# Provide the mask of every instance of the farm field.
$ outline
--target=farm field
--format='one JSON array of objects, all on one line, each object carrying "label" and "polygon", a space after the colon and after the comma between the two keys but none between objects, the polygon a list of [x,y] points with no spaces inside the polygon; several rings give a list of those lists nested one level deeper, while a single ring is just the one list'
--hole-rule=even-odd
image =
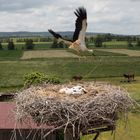
[{"label": "farm field", "polygon": [[83,76],[85,80],[96,80],[100,78],[119,77],[121,81],[123,79],[122,75],[125,73],[130,72],[134,72],[136,76],[140,76],[140,65],[138,65],[140,61],[139,57],[135,57],[119,56],[97,56],[95,57],[91,57],[83,58],[79,60],[79,58],[47,58],[49,59],[45,58],[37,59],[39,58],[27,60],[15,60],[11,61],[11,60],[0,61],[0,77],[1,75],[0,82],[0,87],[7,87],[23,85],[23,76],[28,73],[30,73],[36,71],[42,72],[50,75],[54,75],[60,78],[64,81],[66,81],[70,80],[72,76],[77,75],[81,75]]},{"label": "farm field", "polygon": [[[127,47],[128,43],[127,41],[126,41],[106,41],[108,42],[103,42],[103,47],[113,49],[117,48],[115,49],[123,49],[121,48],[126,49],[129,47]],[[89,46],[95,46],[95,44],[93,43],[89,43]],[[135,43],[137,42],[132,42],[133,45],[137,44]]]},{"label": "farm field", "polygon": [[[53,75],[58,77],[64,82],[69,82],[74,75],[83,75],[84,80],[101,81],[105,81],[125,88],[129,91],[131,96],[140,103],[140,56],[136,56],[132,55],[131,57],[126,53],[121,55],[121,52],[107,52],[100,49],[95,50],[95,56],[88,56],[79,60],[77,57],[73,57],[74,54],[65,50],[48,50],[43,50],[45,51],[40,50],[28,51],[17,50],[13,51],[0,51],[0,92],[12,92],[22,88],[24,83],[23,78],[25,74],[37,71],[42,72],[49,75]],[[140,140],[140,134],[139,132],[140,128],[140,113],[139,112],[135,113],[129,113],[129,120],[126,128],[122,121],[119,121],[118,126],[115,137],[116,140]],[[131,83],[123,82],[124,78],[121,76],[125,73],[135,73],[135,81]],[[100,136],[99,140],[113,140],[113,134],[111,137],[111,132],[105,133]],[[94,135],[89,135],[91,136],[81,137],[81,140],[92,140]],[[26,57],[28,52],[31,53],[27,55],[34,57],[29,57],[25,59],[20,59],[24,57],[24,53]],[[64,53],[68,53],[69,57],[64,57]],[[42,56],[44,55],[39,52],[44,53],[48,56]],[[38,54],[35,53],[38,51],[40,58],[38,58]],[[131,53],[136,52],[133,50],[131,50]],[[52,55],[56,54],[57,58]],[[61,52],[60,54],[57,52]],[[126,51],[128,50],[123,50]]]},{"label": "farm field", "polygon": [[51,57],[58,58],[63,58],[68,57],[73,58],[77,58],[78,56],[65,50],[47,50],[39,51],[41,50],[37,51],[38,50],[34,51],[26,51],[24,52],[22,57],[20,58],[24,60],[25,59],[40,58],[53,58]]},{"label": "farm field", "polygon": [[130,56],[140,56],[140,51],[139,50],[135,50],[121,49],[95,49],[98,50],[108,52],[116,53],[129,55]]},{"label": "farm field", "polygon": [[[40,50],[49,49],[51,47],[52,43],[53,42],[34,42],[35,46],[34,49],[36,50]],[[25,42],[15,42],[14,44],[16,49],[19,50],[21,50],[25,48]],[[4,49],[4,50],[8,48],[7,47],[8,43],[2,43],[2,45]]]},{"label": "farm field", "polygon": [[[140,132],[139,134],[140,126],[140,111],[138,108],[137,112],[138,111],[137,113],[129,113],[128,117],[128,121],[126,125],[124,124],[123,120],[121,120],[118,122],[117,129],[113,135],[111,135],[111,132],[102,133],[99,138],[99,140],[113,140],[115,137],[115,140],[139,140],[140,138]],[[130,94],[130,96],[134,98],[140,105],[140,77],[136,77],[136,82],[132,83],[120,83],[117,78],[107,79],[105,80],[115,84],[120,86],[126,89]],[[81,137],[81,140],[93,140],[94,135],[88,135],[90,136],[85,136]]]}]

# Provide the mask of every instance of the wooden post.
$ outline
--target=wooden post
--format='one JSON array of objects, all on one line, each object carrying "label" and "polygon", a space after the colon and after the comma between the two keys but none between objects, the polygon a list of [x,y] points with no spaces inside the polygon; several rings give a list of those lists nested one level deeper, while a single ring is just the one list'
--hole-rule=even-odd
[{"label": "wooden post", "polygon": [[73,129],[72,128],[68,128],[66,131],[66,133],[64,135],[64,140],[80,140],[80,134],[78,132],[78,128],[75,128],[75,136],[73,136]]}]

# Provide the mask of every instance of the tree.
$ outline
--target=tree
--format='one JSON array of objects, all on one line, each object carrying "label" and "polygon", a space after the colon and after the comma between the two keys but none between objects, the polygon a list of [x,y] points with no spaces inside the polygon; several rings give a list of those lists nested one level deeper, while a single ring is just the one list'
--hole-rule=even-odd
[{"label": "tree", "polygon": [[97,36],[94,41],[95,41],[95,47],[102,47],[102,42],[103,42],[101,37],[99,36]]},{"label": "tree", "polygon": [[53,42],[51,46],[51,48],[58,48],[58,44],[56,39],[54,38]]},{"label": "tree", "polygon": [[35,44],[34,44],[32,39],[28,39],[24,42],[27,42],[25,43],[25,47],[27,50],[31,50],[34,49]]},{"label": "tree", "polygon": [[64,48],[64,43],[63,42],[59,42],[58,45],[59,48]]},{"label": "tree", "polygon": [[128,40],[128,46],[127,44],[128,48],[132,48],[133,46],[132,41],[130,40]]},{"label": "tree", "polygon": [[0,41],[0,50],[2,50],[3,49],[2,44]]},{"label": "tree", "polygon": [[139,47],[140,47],[140,39],[137,39],[136,46]]},{"label": "tree", "polygon": [[9,49],[7,50],[14,50],[15,49],[15,45],[14,45],[13,41],[9,41],[8,44],[7,48]]},{"label": "tree", "polygon": [[91,41],[89,42],[94,42],[94,37],[92,35],[89,40]]}]

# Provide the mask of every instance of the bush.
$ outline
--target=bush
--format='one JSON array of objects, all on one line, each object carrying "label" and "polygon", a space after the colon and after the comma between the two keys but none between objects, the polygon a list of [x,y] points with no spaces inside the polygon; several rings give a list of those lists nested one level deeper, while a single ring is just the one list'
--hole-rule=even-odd
[{"label": "bush", "polygon": [[25,45],[26,49],[29,50],[33,50],[35,45],[36,44],[34,44],[32,39],[27,39]]},{"label": "bush", "polygon": [[3,50],[2,43],[0,41],[0,50]]},{"label": "bush", "polygon": [[8,44],[7,48],[9,49],[7,50],[14,50],[15,49],[15,45],[14,45],[13,41],[9,41]]},{"label": "bush", "polygon": [[45,83],[59,84],[60,83],[60,79],[54,76],[50,76],[43,74],[45,73],[36,72],[32,72],[34,73],[26,74],[24,77],[24,86],[29,87],[32,85],[37,85]]},{"label": "bush", "polygon": [[138,39],[136,43],[136,46],[139,47],[140,47],[140,39]]},{"label": "bush", "polygon": [[95,47],[102,47],[103,40],[102,40],[101,36],[97,36],[95,39],[94,44],[95,42]]}]

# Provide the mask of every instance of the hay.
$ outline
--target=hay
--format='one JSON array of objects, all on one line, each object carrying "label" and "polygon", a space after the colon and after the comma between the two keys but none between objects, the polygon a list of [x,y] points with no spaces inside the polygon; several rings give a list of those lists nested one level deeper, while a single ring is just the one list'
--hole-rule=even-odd
[{"label": "hay", "polygon": [[[18,120],[23,120],[30,115],[35,122],[39,125],[43,124],[54,126],[54,129],[49,132],[51,132],[57,129],[63,128],[65,133],[68,127],[78,127],[79,132],[87,129],[94,128],[99,126],[103,126],[104,124],[109,125],[115,125],[116,120],[119,119],[119,114],[125,114],[129,110],[132,105],[132,101],[127,92],[119,87],[108,84],[102,83],[98,83],[94,84],[93,82],[84,82],[82,83],[74,83],[62,85],[50,85],[50,84],[42,86],[35,87],[31,87],[17,94],[16,101],[17,108],[16,112],[16,116]],[[61,94],[57,92],[64,87],[71,87],[77,85],[83,86],[86,89],[87,93],[82,95],[73,95]],[[48,135],[49,133],[45,134]]]}]

